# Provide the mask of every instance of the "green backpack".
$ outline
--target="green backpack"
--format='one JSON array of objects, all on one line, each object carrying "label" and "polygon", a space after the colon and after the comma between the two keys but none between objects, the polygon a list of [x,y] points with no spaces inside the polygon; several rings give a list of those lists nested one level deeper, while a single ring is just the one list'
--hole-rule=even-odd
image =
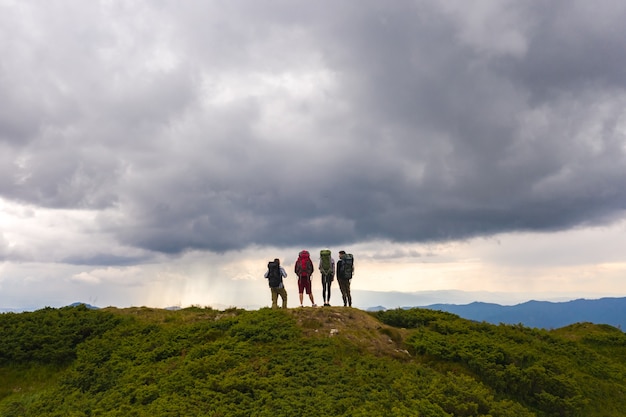
[{"label": "green backpack", "polygon": [[326,275],[332,272],[332,270],[331,251],[327,249],[324,249],[320,251],[321,264],[320,270],[322,274]]}]

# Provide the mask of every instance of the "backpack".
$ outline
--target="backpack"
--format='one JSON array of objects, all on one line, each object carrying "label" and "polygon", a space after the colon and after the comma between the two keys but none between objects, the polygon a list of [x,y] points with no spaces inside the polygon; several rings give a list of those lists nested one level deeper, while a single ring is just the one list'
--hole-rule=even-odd
[{"label": "backpack", "polygon": [[351,254],[345,254],[343,258],[343,279],[346,280],[352,279],[354,268],[354,262],[353,255]]},{"label": "backpack", "polygon": [[268,264],[268,279],[269,287],[276,288],[280,287],[282,281],[282,277],[279,264],[271,260]]},{"label": "backpack", "polygon": [[297,263],[299,267],[298,272],[299,277],[309,277],[310,273],[309,268],[310,259],[310,255],[308,251],[304,250],[302,250],[299,254],[298,258]]},{"label": "backpack", "polygon": [[331,251],[327,249],[325,249],[320,251],[321,262],[321,266],[320,270],[323,275],[327,275],[331,273],[332,271]]}]

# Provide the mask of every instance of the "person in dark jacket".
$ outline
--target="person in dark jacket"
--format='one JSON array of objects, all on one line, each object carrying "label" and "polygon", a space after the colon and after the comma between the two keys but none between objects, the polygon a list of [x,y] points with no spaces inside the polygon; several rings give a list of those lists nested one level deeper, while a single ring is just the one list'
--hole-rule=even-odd
[{"label": "person in dark jacket", "polygon": [[[352,307],[352,301],[350,285],[352,276],[347,277],[344,269],[344,258],[347,253],[343,250],[339,252],[339,259],[336,265],[336,274],[339,285],[342,295],[344,306]],[[351,272],[354,273],[354,264]]]},{"label": "person in dark jacket", "polygon": [[[318,268],[321,274],[322,292],[324,302],[324,306],[330,306],[331,288],[335,273],[335,262],[332,256],[328,255],[328,259],[329,265],[326,266],[326,270],[321,256]],[[330,250],[327,251],[330,253]]]}]

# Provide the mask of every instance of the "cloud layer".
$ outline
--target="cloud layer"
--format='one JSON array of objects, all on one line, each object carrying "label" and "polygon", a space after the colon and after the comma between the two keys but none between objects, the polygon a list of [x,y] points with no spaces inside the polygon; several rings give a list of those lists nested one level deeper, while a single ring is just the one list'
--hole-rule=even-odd
[{"label": "cloud layer", "polygon": [[[108,243],[87,251],[78,247],[59,252],[56,260],[72,264],[127,265],[144,260],[151,253],[177,254],[194,249],[222,253],[258,245],[275,247],[340,245],[379,239],[395,242],[439,242],[518,231],[551,231],[610,223],[623,217],[626,206],[626,56],[624,52],[626,5],[613,1],[494,2],[383,1],[307,2],[86,2],[68,1],[28,3],[0,0],[0,197],[30,208],[80,213],[88,218],[71,226]],[[0,255],[7,259],[18,256],[7,236],[0,240]]]}]

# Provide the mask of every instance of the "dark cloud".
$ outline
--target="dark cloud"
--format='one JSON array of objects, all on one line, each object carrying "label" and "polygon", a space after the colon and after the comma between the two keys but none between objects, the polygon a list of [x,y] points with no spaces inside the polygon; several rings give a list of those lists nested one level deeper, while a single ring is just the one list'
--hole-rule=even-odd
[{"label": "dark cloud", "polygon": [[623,90],[626,80],[626,74],[621,69],[626,63],[626,56],[620,52],[620,38],[626,35],[626,30],[620,21],[626,12],[624,5],[612,2],[603,2],[593,5],[577,2],[556,1],[531,12],[538,21],[527,34],[529,46],[527,54],[521,59],[503,59],[495,65],[506,77],[519,84],[534,100],[547,101],[553,100],[561,95],[573,98],[588,89],[600,91],[608,91],[613,88]]},{"label": "dark cloud", "polygon": [[626,207],[625,72],[623,48],[625,7],[608,1],[592,8],[581,2],[517,3],[454,6],[431,2],[319,2],[302,5],[270,0],[253,5],[237,3],[170,6],[168,2],[110,6],[67,4],[80,23],[75,24],[52,4],[43,11],[13,8],[3,19],[0,48],[9,64],[0,65],[1,107],[8,110],[0,116],[0,145],[3,149],[0,194],[5,198],[47,207],[108,209],[97,218],[99,226],[123,243],[159,252],[176,253],[191,249],[226,251],[253,245],[338,245],[370,239],[398,241],[443,241],[520,230],[558,230],[613,221]]}]

